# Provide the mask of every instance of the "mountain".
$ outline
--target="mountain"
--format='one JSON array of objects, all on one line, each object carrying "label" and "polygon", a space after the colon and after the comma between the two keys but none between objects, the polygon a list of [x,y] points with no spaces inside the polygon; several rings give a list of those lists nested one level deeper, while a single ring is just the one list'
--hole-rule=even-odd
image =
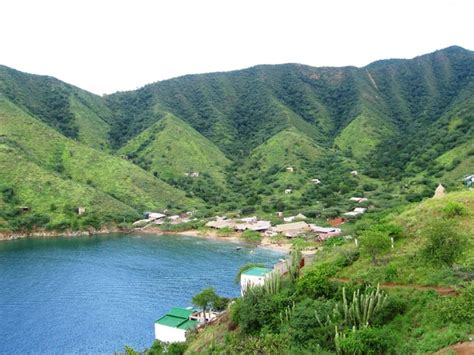
[{"label": "mountain", "polygon": [[[9,162],[17,154],[44,172],[69,183],[79,183],[139,213],[151,208],[171,208],[182,211],[195,206],[205,215],[233,211],[270,213],[281,210],[307,212],[332,216],[352,207],[347,201],[352,195],[362,195],[370,198],[375,207],[382,208],[422,199],[431,195],[436,185],[441,182],[451,190],[460,188],[462,176],[473,173],[474,142],[474,52],[458,47],[451,47],[411,59],[394,59],[377,61],[364,67],[327,67],[317,68],[299,64],[261,65],[237,71],[184,76],[147,85],[139,89],[100,97],[50,77],[27,74],[0,65],[0,94],[3,115],[2,142]],[[8,191],[21,185],[17,179],[3,177],[0,183]],[[62,214],[42,208],[43,212],[55,220]],[[311,179],[318,179],[322,182],[316,185]],[[358,172],[356,177],[349,173],[354,170]]]}]

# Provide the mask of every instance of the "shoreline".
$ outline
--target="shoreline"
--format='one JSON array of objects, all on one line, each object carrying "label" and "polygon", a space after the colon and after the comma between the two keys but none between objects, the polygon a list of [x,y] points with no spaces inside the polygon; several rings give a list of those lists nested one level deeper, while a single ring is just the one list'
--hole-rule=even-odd
[{"label": "shoreline", "polygon": [[14,232],[0,232],[0,242],[5,241],[21,239],[32,238],[51,238],[63,236],[66,237],[91,236],[104,234],[115,233],[129,233],[130,230],[123,229],[116,227],[107,227],[97,230],[93,230],[73,231],[69,230],[63,231],[51,231],[45,230],[29,232],[30,233]]},{"label": "shoreline", "polygon": [[[230,235],[226,237],[221,237],[217,235],[217,231],[208,231],[203,234],[196,230],[191,230],[175,232],[170,232],[162,231],[156,227],[150,227],[152,228],[136,229],[129,232],[132,234],[138,234],[140,233],[158,235],[175,235],[201,238],[217,240],[229,242],[234,242],[245,243],[245,241],[240,237],[241,233],[235,232]],[[281,252],[288,253],[291,251],[291,244],[287,243],[276,244],[271,242],[271,238],[264,236],[259,244],[246,243],[250,245],[254,245],[258,248],[263,248]]]},{"label": "shoreline", "polygon": [[[141,234],[158,235],[173,235],[202,238],[237,243],[245,243],[245,241],[240,237],[241,233],[235,232],[226,237],[222,237],[218,236],[216,231],[208,231],[205,233],[201,233],[196,230],[178,231],[169,232],[163,231],[156,227],[141,229],[123,229],[116,227],[109,227],[96,230],[74,231],[69,230],[63,231],[49,231],[45,230],[39,231],[34,231],[29,233],[13,232],[0,232],[0,242],[5,241],[30,238],[53,238],[62,236],[67,237],[92,236],[97,235],[115,233]],[[254,245],[258,248],[263,248],[285,253],[289,253],[291,249],[291,244],[288,243],[274,244],[269,237],[264,236],[262,239],[260,244],[255,244],[247,243],[250,245]]]}]

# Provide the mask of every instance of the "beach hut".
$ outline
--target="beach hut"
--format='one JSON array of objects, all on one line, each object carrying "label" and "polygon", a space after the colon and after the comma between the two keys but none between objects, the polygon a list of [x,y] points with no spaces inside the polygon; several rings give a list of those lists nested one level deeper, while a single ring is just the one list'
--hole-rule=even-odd
[{"label": "beach hut", "polygon": [[272,269],[261,267],[254,267],[245,271],[241,274],[240,279],[241,295],[245,295],[244,294],[248,288],[256,286],[260,286],[264,285],[266,279],[270,273],[271,273]]},{"label": "beach hut", "polygon": [[192,309],[173,307],[170,311],[155,322],[155,339],[168,343],[178,342],[182,342],[186,341],[186,331],[194,328],[198,326],[199,322],[190,318],[193,313]]}]

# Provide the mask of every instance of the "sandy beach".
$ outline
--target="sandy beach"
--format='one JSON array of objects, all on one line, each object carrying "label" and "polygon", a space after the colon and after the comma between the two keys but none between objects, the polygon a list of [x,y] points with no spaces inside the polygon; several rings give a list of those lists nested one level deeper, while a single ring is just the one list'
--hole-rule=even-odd
[{"label": "sandy beach", "polygon": [[[204,233],[196,230],[192,230],[176,232],[166,232],[162,231],[157,227],[150,227],[148,228],[140,229],[136,229],[131,232],[134,233],[142,233],[160,235],[179,235],[193,237],[206,238],[219,240],[231,242],[245,242],[241,237],[241,233],[235,232],[228,236],[224,237],[218,236],[217,231],[211,230],[207,231]],[[291,249],[291,244],[287,243],[275,243],[268,237],[263,237],[261,243],[255,247],[269,249],[286,253],[289,253]]]}]

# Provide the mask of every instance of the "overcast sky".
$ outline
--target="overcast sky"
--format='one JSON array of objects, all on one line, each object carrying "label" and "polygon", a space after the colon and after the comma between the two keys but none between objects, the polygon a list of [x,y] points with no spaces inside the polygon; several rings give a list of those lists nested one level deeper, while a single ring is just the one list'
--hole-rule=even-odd
[{"label": "overcast sky", "polygon": [[255,65],[295,62],[316,66],[363,66],[377,59],[396,58],[409,58],[453,45],[474,49],[474,1],[470,0],[418,0],[347,0],[316,1],[240,0],[143,1],[73,0],[0,0],[0,63],[26,72],[50,75],[98,94],[134,89],[148,83],[187,74],[239,69]]}]

